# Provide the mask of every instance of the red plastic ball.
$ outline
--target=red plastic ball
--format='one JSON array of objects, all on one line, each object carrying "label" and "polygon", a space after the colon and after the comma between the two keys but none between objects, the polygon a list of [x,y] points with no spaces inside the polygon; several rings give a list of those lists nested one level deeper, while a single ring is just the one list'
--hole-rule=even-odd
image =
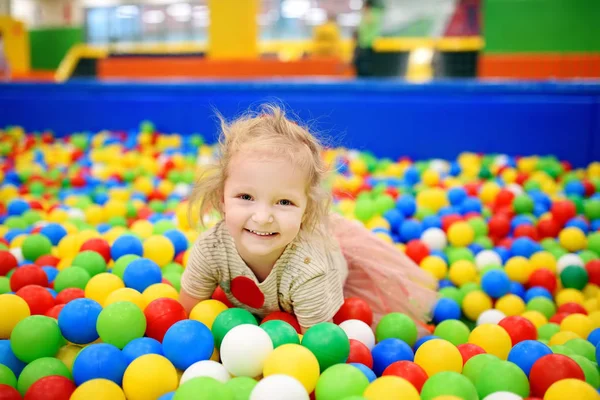
[{"label": "red plastic ball", "polygon": [[496,246],[506,248],[504,249],[510,250],[512,246],[513,240],[512,238],[506,237],[496,243]]},{"label": "red plastic ball", "polygon": [[38,266],[34,265],[28,265],[19,267],[15,270],[10,279],[10,286],[12,291],[16,292],[22,288],[29,285],[36,285],[44,287],[48,287],[48,278],[46,274],[42,268]]},{"label": "red plastic ball", "polygon": [[557,237],[561,229],[561,224],[553,219],[546,219],[539,221],[537,227],[538,235],[539,239],[549,238],[553,238]]},{"label": "red plastic ball", "polygon": [[67,304],[57,304],[48,310],[44,315],[58,320],[58,317],[60,313],[65,306]]},{"label": "red plastic ball", "polygon": [[592,196],[596,191],[596,189],[593,183],[586,179],[585,178],[582,182],[584,186],[585,192],[585,196],[588,197]]},{"label": "red plastic ball", "polygon": [[463,361],[463,365],[471,358],[479,354],[484,354],[487,352],[482,348],[474,344],[470,343],[465,343],[457,346],[457,348],[459,351],[462,357]]},{"label": "red plastic ball", "polygon": [[513,192],[507,189],[501,189],[499,193],[497,195],[495,201],[495,205],[498,206],[511,206],[512,208],[512,205],[515,195]]},{"label": "red plastic ball", "polygon": [[581,314],[588,315],[587,311],[584,307],[579,304],[571,302],[563,304],[557,308],[557,313],[577,314]]},{"label": "red plastic ball", "polygon": [[591,283],[600,286],[600,260],[591,260],[586,264],[585,268],[588,274],[589,283]]},{"label": "red plastic ball", "polygon": [[525,340],[537,340],[537,330],[535,326],[532,322],[525,318],[520,316],[510,316],[504,318],[500,321],[498,325],[505,329],[511,338],[512,344],[514,346],[519,343]]},{"label": "red plastic ball", "polygon": [[106,240],[99,238],[92,238],[83,243],[80,249],[80,253],[87,250],[96,252],[102,256],[107,264],[111,259],[111,250],[110,246]]},{"label": "red plastic ball", "polygon": [[75,299],[81,298],[85,298],[85,291],[79,288],[68,288],[63,290],[56,296],[55,300],[56,304],[66,304]]},{"label": "red plastic ball", "polygon": [[182,251],[176,255],[173,261],[183,266],[183,260],[185,253],[185,251]]},{"label": "red plastic ball", "polygon": [[421,241],[416,239],[410,241],[407,243],[405,252],[407,256],[413,260],[416,264],[420,264],[421,260],[429,255],[429,248]]},{"label": "red plastic ball", "polygon": [[560,354],[549,354],[538,359],[533,365],[530,371],[529,378],[530,380],[531,394],[539,397],[543,397],[548,388],[554,383],[560,380],[567,379],[577,379],[585,381],[585,375],[581,368],[575,361],[568,357]]},{"label": "red plastic ball", "polygon": [[363,321],[370,326],[373,321],[373,313],[370,307],[366,301],[356,297],[345,298],[344,303],[335,315],[333,319],[335,324],[339,324],[347,320],[356,319]]},{"label": "red plastic ball", "polygon": [[563,312],[559,312],[561,313],[557,313],[550,318],[549,321],[551,323],[555,323],[560,325],[560,324],[564,318],[566,318],[571,313]]},{"label": "red plastic ball", "polygon": [[350,352],[348,357],[346,363],[360,363],[372,369],[373,365],[373,359],[371,353],[369,349],[366,345],[359,341],[354,339],[350,339]]},{"label": "red plastic ball", "polygon": [[554,220],[562,226],[568,221],[573,218],[577,215],[576,207],[574,203],[568,200],[560,200],[553,203],[550,210]]},{"label": "red plastic ball", "polygon": [[300,335],[301,331],[301,328],[297,319],[294,315],[286,312],[280,311],[275,311],[264,317],[260,324],[267,322],[271,320],[280,320],[289,323]]},{"label": "red plastic ball", "polygon": [[30,309],[31,315],[43,315],[55,305],[55,301],[51,293],[46,288],[36,285],[28,285],[18,290],[15,294],[25,300]]},{"label": "red plastic ball", "polygon": [[447,232],[450,227],[455,223],[461,221],[462,221],[462,217],[459,215],[454,214],[450,214],[445,216],[441,218],[443,232]]},{"label": "red plastic ball", "polygon": [[211,297],[212,299],[220,301],[230,308],[234,307],[232,303],[230,302],[225,293],[221,288],[220,286],[217,286]]},{"label": "red plastic ball", "polygon": [[382,376],[388,376],[388,375],[400,377],[408,381],[420,392],[424,384],[429,377],[423,368],[414,362],[402,360],[404,361],[397,361],[389,365],[384,371]]},{"label": "red plastic ball", "polygon": [[66,377],[60,376],[48,376],[38,380],[30,386],[25,395],[24,400],[69,400],[71,394],[75,391],[76,387],[75,383]]},{"label": "red plastic ball", "polygon": [[547,269],[543,268],[536,270],[531,274],[527,283],[528,287],[542,287],[546,289],[551,293],[555,292],[557,285],[557,279],[554,273]]},{"label": "red plastic ball", "polygon": [[515,238],[524,237],[528,237],[536,241],[538,240],[538,234],[536,229],[537,228],[532,225],[526,224],[522,224],[518,226],[517,226],[514,231],[514,236]]},{"label": "red plastic ball", "polygon": [[11,386],[3,384],[0,384],[0,400],[21,400],[22,398],[20,394],[16,389]]},{"label": "red plastic ball", "polygon": [[40,256],[35,262],[35,265],[37,265],[41,267],[44,266],[52,266],[56,267],[60,261],[60,259],[52,255],[48,254]]},{"label": "red plastic ball", "polygon": [[500,239],[506,237],[510,233],[511,225],[509,219],[501,215],[495,215],[490,218],[488,225],[488,230],[490,237],[496,238]]},{"label": "red plastic ball", "polygon": [[16,258],[8,251],[2,250],[0,253],[0,276],[6,276],[10,271],[18,266],[18,262]]},{"label": "red plastic ball", "polygon": [[146,336],[162,342],[164,336],[169,328],[174,324],[179,321],[186,319],[187,315],[182,305],[176,300],[169,298],[158,298],[149,303],[144,310],[147,323],[146,332]]}]

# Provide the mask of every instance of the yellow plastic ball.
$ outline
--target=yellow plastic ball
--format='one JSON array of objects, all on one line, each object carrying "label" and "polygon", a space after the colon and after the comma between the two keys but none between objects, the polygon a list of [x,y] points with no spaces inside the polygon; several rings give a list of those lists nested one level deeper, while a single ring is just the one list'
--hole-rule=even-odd
[{"label": "yellow plastic ball", "polygon": [[159,192],[164,195],[167,196],[173,192],[174,190],[175,185],[171,182],[166,180],[162,180],[159,184],[157,188],[158,192]]},{"label": "yellow plastic ball", "polygon": [[431,187],[437,185],[440,181],[440,177],[439,173],[435,170],[431,169],[427,169],[429,170],[426,170],[422,173],[421,178],[422,182],[427,186]]},{"label": "yellow plastic ball", "polygon": [[153,233],[153,224],[147,220],[137,220],[132,224],[130,228],[131,232],[137,235],[143,240],[149,238]]},{"label": "yellow plastic ball", "polygon": [[88,282],[85,288],[85,297],[96,301],[104,307],[106,299],[110,294],[117,290],[125,287],[124,283],[118,276],[111,273],[100,273],[91,278]]},{"label": "yellow plastic ball", "polygon": [[56,267],[60,271],[72,266],[73,257],[66,257],[61,259],[60,260]]},{"label": "yellow plastic ball", "polygon": [[532,311],[527,311],[521,314],[522,317],[527,319],[531,322],[533,323],[536,328],[537,329],[544,325],[548,323],[547,319],[543,314],[538,311],[530,310]]},{"label": "yellow plastic ball", "polygon": [[532,173],[535,169],[537,165],[538,161],[536,157],[523,157],[517,161],[517,167],[520,172],[527,173],[527,174]]},{"label": "yellow plastic ball", "polygon": [[560,331],[553,335],[550,339],[548,344],[551,346],[554,345],[563,345],[571,339],[580,338],[580,336],[573,332],[569,331]]},{"label": "yellow plastic ball", "polygon": [[514,183],[516,180],[518,175],[517,171],[513,168],[506,168],[501,174],[502,180],[507,183]]},{"label": "yellow plastic ball", "polygon": [[150,194],[154,189],[153,183],[151,179],[147,177],[142,176],[137,178],[136,178],[133,184],[133,186],[134,190],[142,193],[146,195]]},{"label": "yellow plastic ball", "polygon": [[593,321],[587,315],[581,314],[571,314],[566,317],[561,321],[560,326],[561,331],[568,331],[573,332],[583,338],[587,338],[589,334],[593,329]]},{"label": "yellow plastic ball", "polygon": [[583,305],[586,310],[588,314],[594,311],[597,311],[598,309],[598,302],[597,298],[593,298],[585,300],[584,305]]},{"label": "yellow plastic ball", "polygon": [[444,279],[447,275],[448,271],[448,267],[446,263],[442,258],[435,256],[427,256],[421,260],[420,267],[425,270],[432,274],[435,278],[439,280]]},{"label": "yellow plastic ball", "polygon": [[74,344],[68,344],[61,347],[55,357],[62,361],[72,373],[72,367],[75,359],[79,353],[82,349],[82,347]]},{"label": "yellow plastic ball", "polygon": [[123,188],[111,188],[108,192],[108,194],[109,198],[123,202],[127,202],[130,198],[130,194],[128,190]]},{"label": "yellow plastic ball", "polygon": [[70,400],[127,400],[123,391],[117,384],[110,380],[104,379],[92,379],[80,385],[71,395]]},{"label": "yellow plastic ball", "polygon": [[167,393],[175,390],[178,386],[178,375],[176,369],[168,359],[160,355],[154,354],[146,354],[134,360],[127,368],[123,377],[123,389],[128,400],[139,400],[156,399]]},{"label": "yellow plastic ball", "polygon": [[143,311],[146,306],[143,295],[135,289],[129,288],[122,288],[118,289],[111,293],[106,297],[104,307],[117,302],[122,301],[127,301],[131,302],[135,304]]},{"label": "yellow plastic ball", "polygon": [[533,271],[540,269],[546,269],[550,271],[556,275],[556,259],[552,253],[545,251],[540,251],[533,254],[530,259],[530,263]]},{"label": "yellow plastic ball", "polygon": [[463,221],[459,221],[451,225],[448,231],[447,235],[449,243],[453,246],[458,247],[465,247],[471,244],[475,237],[475,232],[473,228],[468,223]]},{"label": "yellow plastic ball", "polygon": [[496,356],[503,360],[506,360],[512,346],[512,342],[510,337],[504,328],[494,324],[485,323],[476,327],[469,336],[468,342],[479,346],[488,353]]},{"label": "yellow plastic ball", "polygon": [[77,240],[79,241],[79,245],[80,247],[86,242],[90,239],[95,238],[101,238],[101,234],[98,232],[94,230],[89,229],[85,229],[77,233]]},{"label": "yellow plastic ball", "polygon": [[585,300],[584,296],[582,292],[575,289],[568,288],[570,289],[563,289],[558,292],[555,298],[556,303],[558,307],[566,303],[573,302],[582,305],[584,304]]},{"label": "yellow plastic ball", "polygon": [[22,244],[29,235],[25,234],[21,234],[19,235],[18,235],[11,240],[9,244],[9,248],[12,249],[21,248],[22,246]]},{"label": "yellow plastic ball", "polygon": [[582,291],[583,295],[586,300],[591,299],[596,299],[600,293],[600,288],[596,285],[592,283],[588,283],[584,288]]},{"label": "yellow plastic ball", "polygon": [[47,221],[49,222],[53,222],[61,224],[67,221],[68,217],[68,213],[66,211],[62,209],[56,208],[49,213],[47,217]]},{"label": "yellow plastic ball", "polygon": [[113,243],[121,236],[126,233],[126,228],[120,226],[116,226],[111,228],[106,232],[103,235],[104,240],[105,240],[112,246]]},{"label": "yellow plastic ball", "polygon": [[74,258],[78,253],[81,246],[77,234],[68,234],[60,240],[57,247],[58,249],[59,258],[63,259],[64,258]]},{"label": "yellow plastic ball", "polygon": [[559,235],[559,242],[562,247],[571,252],[575,252],[586,248],[587,244],[587,239],[585,233],[578,228],[574,227],[567,227],[562,230]]},{"label": "yellow plastic ball", "polygon": [[359,176],[365,175],[368,171],[368,167],[366,163],[363,159],[359,158],[353,160],[351,160],[349,164],[349,168],[352,173],[356,175],[361,175]]},{"label": "yellow plastic ball", "polygon": [[308,394],[313,391],[319,378],[320,372],[318,360],[312,352],[305,347],[298,344],[285,344],[278,347],[271,352],[266,359],[264,364],[263,373],[264,377],[277,374],[282,374],[290,376],[298,380],[304,386]]},{"label": "yellow plastic ball", "polygon": [[590,313],[589,313],[588,317],[591,319],[594,329],[599,328],[600,328],[600,311],[594,311]]},{"label": "yellow plastic ball", "polygon": [[519,296],[512,294],[508,294],[498,299],[495,305],[496,309],[501,311],[507,316],[514,316],[521,315],[526,310],[526,306],[523,300]]},{"label": "yellow plastic ball", "polygon": [[105,221],[104,209],[100,206],[96,204],[93,204],[88,206],[84,212],[86,222],[92,225],[96,225],[101,223]]},{"label": "yellow plastic ball", "polygon": [[470,261],[466,260],[458,260],[451,265],[449,271],[448,275],[451,282],[458,286],[461,286],[467,283],[471,282],[475,282],[477,279],[477,269],[474,263]]},{"label": "yellow plastic ball", "polygon": [[414,362],[423,368],[429,377],[439,372],[446,371],[462,372],[463,362],[460,352],[453,344],[448,341],[441,339],[433,339],[424,343],[418,348],[414,358]]},{"label": "yellow plastic ball", "polygon": [[170,298],[178,301],[179,295],[176,289],[172,286],[168,284],[164,283],[158,283],[149,286],[142,293],[145,303],[148,304],[153,301],[160,298]]},{"label": "yellow plastic ball", "polygon": [[163,267],[172,261],[175,255],[175,250],[171,241],[167,237],[156,235],[152,235],[143,242],[143,257],[152,260],[161,267]]},{"label": "yellow plastic ball", "polygon": [[104,204],[104,213],[108,219],[115,217],[125,217],[127,212],[126,203],[122,201],[114,199],[111,199]]},{"label": "yellow plastic ball", "polygon": [[446,191],[437,187],[432,188],[427,188],[418,193],[416,197],[416,201],[418,206],[422,208],[427,208],[434,212],[438,212],[442,208],[448,206],[449,204]]},{"label": "yellow plastic ball", "polygon": [[509,259],[506,263],[504,269],[510,280],[516,281],[523,284],[527,282],[532,272],[533,272],[531,264],[527,258],[520,256],[516,256]]},{"label": "yellow plastic ball", "polygon": [[367,400],[391,400],[395,399],[412,400],[420,400],[420,395],[416,388],[408,381],[397,376],[383,376],[378,378],[368,385],[363,394],[363,397]]},{"label": "yellow plastic ball", "polygon": [[390,230],[391,228],[389,222],[384,218],[380,216],[376,216],[372,218],[364,225],[368,228],[366,229],[372,230],[377,228],[381,228],[386,230]]},{"label": "yellow plastic ball", "polygon": [[490,297],[485,293],[479,290],[474,291],[470,292],[464,297],[462,304],[462,309],[465,315],[472,321],[476,321],[480,314],[487,310],[492,309],[492,301]]},{"label": "yellow plastic ball", "polygon": [[196,305],[194,307],[190,312],[189,319],[196,320],[204,324],[210,329],[212,329],[213,322],[220,313],[228,309],[228,307],[223,303],[217,300],[212,299],[208,299],[200,302]]},{"label": "yellow plastic ball", "polygon": [[542,400],[563,400],[567,399],[588,400],[598,400],[600,396],[593,386],[586,382],[578,379],[564,379],[556,382],[551,385],[546,392]]},{"label": "yellow plastic ball", "polygon": [[22,298],[13,294],[0,294],[0,339],[9,339],[12,331],[17,324],[22,320],[30,316],[30,309],[26,301]]}]

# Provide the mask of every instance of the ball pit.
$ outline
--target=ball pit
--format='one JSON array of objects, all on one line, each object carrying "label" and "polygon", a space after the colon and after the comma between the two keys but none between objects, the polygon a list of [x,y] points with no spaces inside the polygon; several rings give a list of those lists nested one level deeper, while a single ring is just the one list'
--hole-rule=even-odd
[{"label": "ball pit", "polygon": [[[576,169],[551,157],[519,157],[465,153],[453,161],[380,160],[368,153],[336,149],[324,151],[324,158],[338,170],[333,183],[334,208],[346,217],[360,221],[382,239],[392,243],[437,280],[439,297],[427,326],[416,325],[409,316],[395,312],[374,323],[373,312],[362,298],[348,298],[331,321],[311,327],[303,336],[295,316],[277,311],[260,320],[245,310],[234,308],[219,287],[211,299],[198,303],[187,316],[177,297],[192,243],[203,228],[187,220],[187,200],[198,159],[211,160],[216,151],[197,137],[162,134],[147,122],[124,143],[121,132],[71,134],[62,139],[18,132],[0,137],[0,142],[18,149],[0,164],[0,398],[47,398],[98,399],[189,398],[273,400],[282,391],[287,399],[376,399],[394,391],[407,399],[451,399],[576,398],[585,400],[598,398],[600,337],[600,166]],[[209,227],[218,219],[209,215]]]}]

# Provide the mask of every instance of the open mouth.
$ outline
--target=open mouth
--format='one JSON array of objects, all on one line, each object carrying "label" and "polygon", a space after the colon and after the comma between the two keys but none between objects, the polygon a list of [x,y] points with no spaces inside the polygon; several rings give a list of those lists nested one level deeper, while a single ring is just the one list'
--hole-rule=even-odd
[{"label": "open mouth", "polygon": [[277,232],[273,232],[257,231],[249,229],[244,229],[248,232],[256,236],[263,237],[272,237],[277,235],[278,234]]}]

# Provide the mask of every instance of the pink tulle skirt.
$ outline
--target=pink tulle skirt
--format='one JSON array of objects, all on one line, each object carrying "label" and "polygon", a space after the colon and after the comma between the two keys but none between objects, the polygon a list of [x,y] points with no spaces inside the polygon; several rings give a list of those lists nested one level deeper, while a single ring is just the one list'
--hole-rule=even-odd
[{"label": "pink tulle skirt", "polygon": [[358,222],[350,220],[338,215],[331,215],[330,220],[330,229],[340,246],[343,254],[348,264],[348,276],[344,290],[345,297],[357,297],[363,299],[370,305],[373,312],[373,327],[375,327],[381,318],[385,315],[392,312],[401,312],[413,318],[418,324],[420,336],[429,332],[425,330],[425,323],[430,320],[431,311],[438,298],[435,279],[419,267],[407,256],[393,245],[382,240]]}]

